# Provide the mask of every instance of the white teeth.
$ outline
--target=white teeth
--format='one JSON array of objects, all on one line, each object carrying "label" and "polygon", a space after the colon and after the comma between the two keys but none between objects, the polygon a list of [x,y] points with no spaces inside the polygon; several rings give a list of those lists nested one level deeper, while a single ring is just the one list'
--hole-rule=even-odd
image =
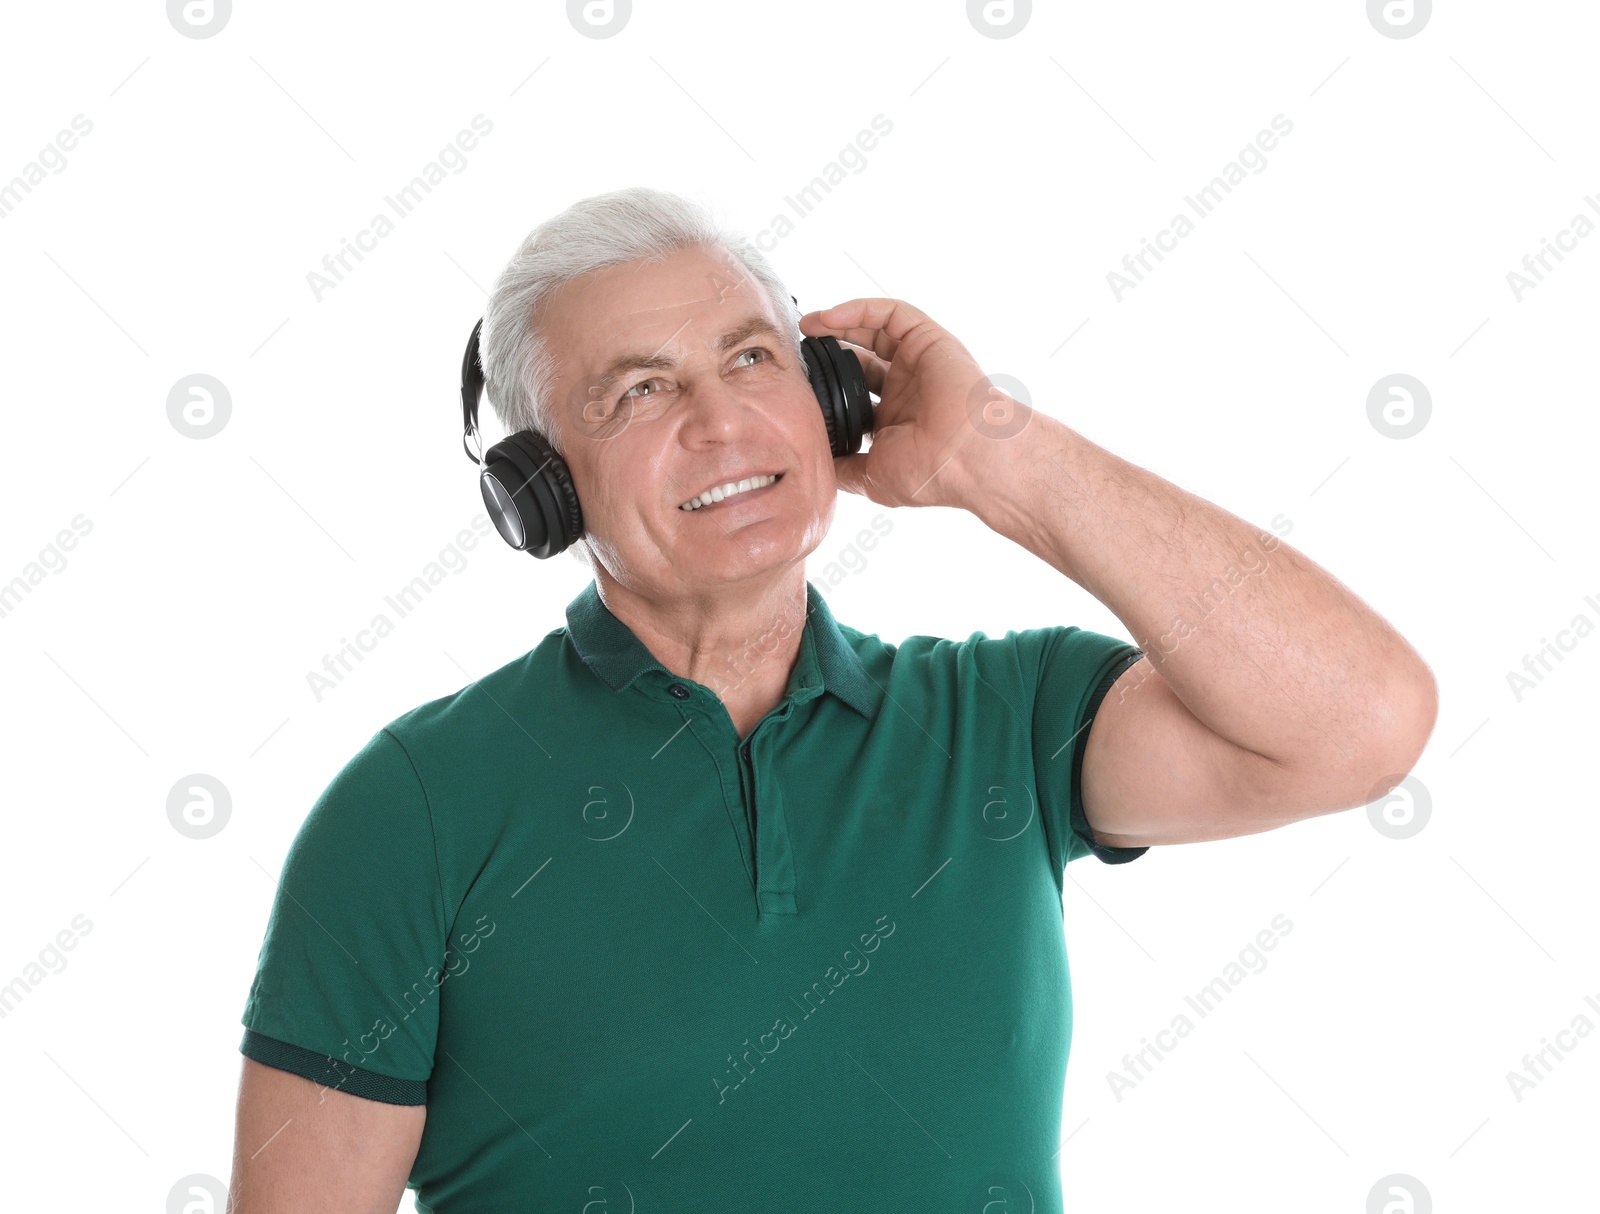
[{"label": "white teeth", "polygon": [[687,511],[718,502],[742,492],[774,483],[780,477],[776,475],[762,475],[720,485],[706,491],[697,497],[680,505],[679,509]]}]

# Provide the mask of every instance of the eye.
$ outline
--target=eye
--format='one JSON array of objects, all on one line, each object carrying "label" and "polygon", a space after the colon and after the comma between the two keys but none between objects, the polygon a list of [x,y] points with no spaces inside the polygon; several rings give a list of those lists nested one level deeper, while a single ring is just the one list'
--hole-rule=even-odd
[{"label": "eye", "polygon": [[628,390],[623,394],[623,398],[631,397],[638,393],[640,397],[645,395],[656,394],[660,389],[656,389],[649,392],[639,392],[640,389],[649,388],[653,385],[657,384],[661,381],[654,379],[643,381]]},{"label": "eye", "polygon": [[[771,356],[765,348],[759,347],[753,347],[741,353],[735,361],[735,366],[740,365],[739,360],[750,354],[759,354],[763,356],[761,361],[771,361]],[[752,364],[743,364],[746,365],[754,365]]]}]

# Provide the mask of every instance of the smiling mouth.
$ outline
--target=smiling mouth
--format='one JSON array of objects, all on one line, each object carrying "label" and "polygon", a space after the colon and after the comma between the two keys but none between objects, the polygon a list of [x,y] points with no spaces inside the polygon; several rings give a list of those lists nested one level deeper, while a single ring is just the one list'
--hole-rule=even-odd
[{"label": "smiling mouth", "polygon": [[769,487],[781,479],[781,473],[753,477],[717,486],[678,506],[681,511],[690,512],[710,507],[731,499],[740,499]]}]

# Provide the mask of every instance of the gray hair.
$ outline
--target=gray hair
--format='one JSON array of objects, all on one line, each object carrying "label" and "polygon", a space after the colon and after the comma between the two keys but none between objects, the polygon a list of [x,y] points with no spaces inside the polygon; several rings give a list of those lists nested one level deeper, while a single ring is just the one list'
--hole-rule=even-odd
[{"label": "gray hair", "polygon": [[480,342],[487,396],[507,433],[535,429],[562,455],[561,437],[554,425],[552,396],[557,369],[550,349],[535,329],[535,315],[546,298],[565,283],[610,265],[635,260],[658,262],[679,249],[696,245],[719,248],[732,256],[762,287],[772,305],[773,318],[800,366],[803,337],[794,305],[780,303],[791,295],[761,252],[742,235],[724,226],[704,204],[650,187],[633,187],[584,198],[533,229],[499,274],[485,312]]}]

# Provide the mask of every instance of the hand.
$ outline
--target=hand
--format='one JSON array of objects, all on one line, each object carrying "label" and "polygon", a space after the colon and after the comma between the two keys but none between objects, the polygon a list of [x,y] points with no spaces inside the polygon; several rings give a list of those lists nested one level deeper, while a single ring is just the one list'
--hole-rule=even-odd
[{"label": "hand", "polygon": [[1012,437],[1025,427],[1030,410],[994,386],[959,340],[914,306],[898,299],[858,298],[800,317],[799,325],[806,336],[833,335],[860,359],[869,389],[879,396],[868,451],[834,459],[839,487],[890,507],[939,505],[967,508],[986,481],[984,466],[998,467],[995,439]]}]

